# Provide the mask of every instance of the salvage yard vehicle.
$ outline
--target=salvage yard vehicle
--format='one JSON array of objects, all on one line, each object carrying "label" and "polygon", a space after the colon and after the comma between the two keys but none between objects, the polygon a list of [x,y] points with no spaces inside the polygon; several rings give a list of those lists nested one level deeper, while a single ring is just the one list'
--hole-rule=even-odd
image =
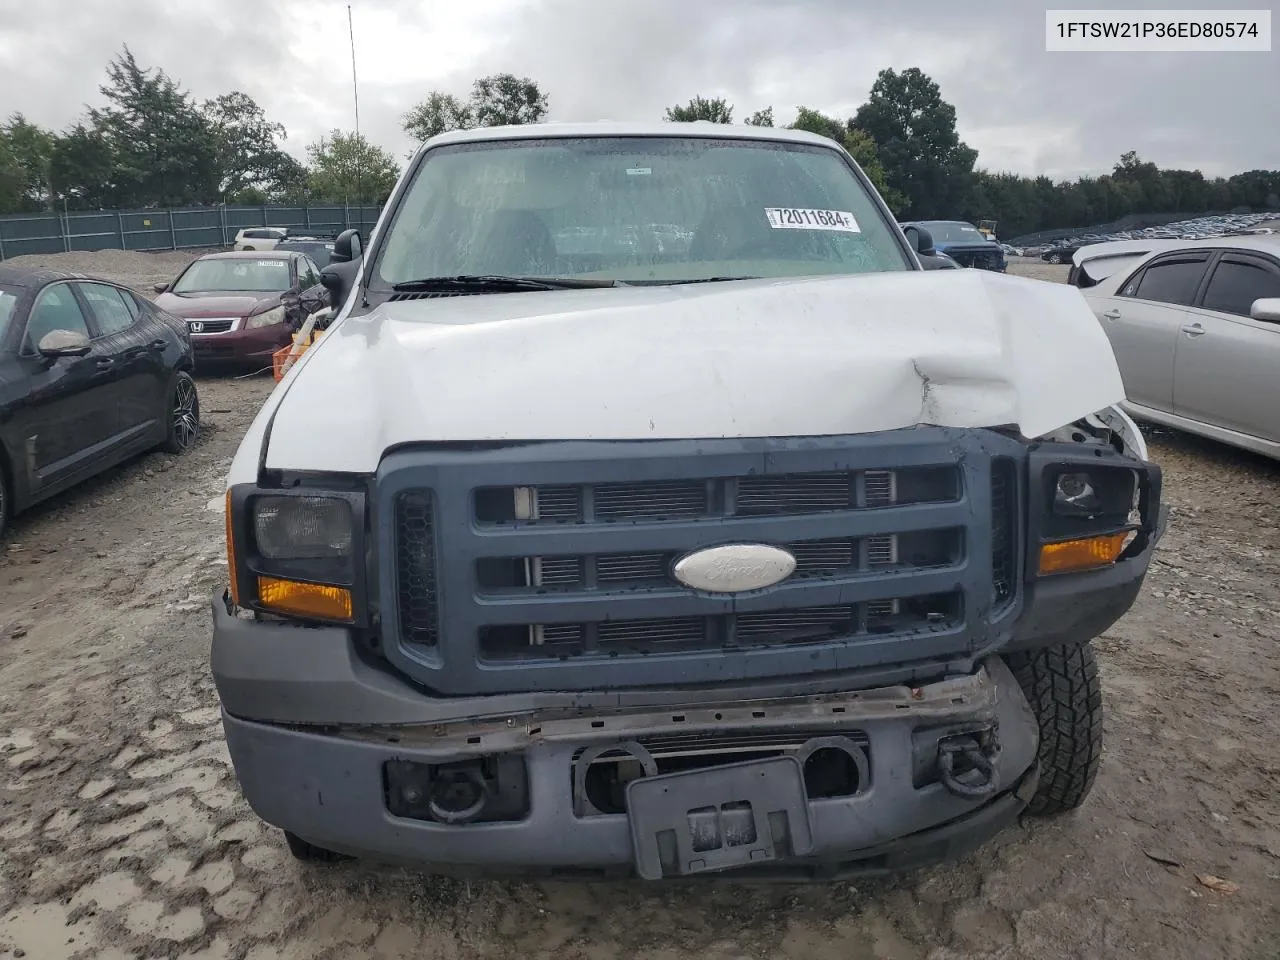
[{"label": "salvage yard vehicle", "polygon": [[[1163,527],[1159,472],[1133,422],[1115,406],[1125,392],[1105,337],[1075,289],[978,270],[923,271],[915,252],[933,247],[926,229],[900,230],[863,172],[837,143],[800,130],[669,123],[502,126],[443,134],[426,142],[407,166],[368,243],[344,232],[324,277],[340,315],[269,396],[234,458],[225,495],[230,584],[213,597],[212,667],[233,767],[249,805],[304,859],[354,855],[445,871],[539,871],[647,878],[780,875],[811,879],[902,869],[957,856],[990,838],[1024,811],[1058,814],[1084,802],[1100,764],[1103,706],[1092,640],[1125,613],[1139,590]],[[635,246],[608,242],[618,225],[633,227]],[[668,224],[660,251],[643,231]]]},{"label": "salvage yard vehicle", "polygon": [[289,234],[288,228],[278,227],[259,227],[257,228],[245,228],[238,231],[232,243],[232,249],[242,251],[270,251],[280,242],[287,238]]},{"label": "salvage yard vehicle", "polygon": [[1142,420],[1166,425],[1280,460],[1280,265],[1280,235],[1258,235],[1207,240],[1130,241],[1087,247],[1075,254],[1073,269],[1077,282],[1111,344],[1126,388],[1125,410]]},{"label": "salvage yard vehicle", "polygon": [[270,367],[274,351],[291,342],[291,336],[306,316],[299,301],[324,292],[320,284],[321,269],[306,254],[289,250],[277,252],[227,252],[204,255],[189,263],[172,283],[155,284],[158,307],[186,320],[199,362]]},{"label": "salvage yard vehicle", "polygon": [[0,538],[14,515],[137,454],[159,447],[176,454],[186,451],[199,437],[200,414],[191,341],[183,325],[125,287],[86,276],[58,271],[0,265]]},{"label": "salvage yard vehicle", "polygon": [[1000,272],[1007,271],[1007,262],[1003,247],[972,224],[960,221],[918,221],[903,225],[926,229],[932,238],[936,251],[947,255],[961,267],[982,269]]}]

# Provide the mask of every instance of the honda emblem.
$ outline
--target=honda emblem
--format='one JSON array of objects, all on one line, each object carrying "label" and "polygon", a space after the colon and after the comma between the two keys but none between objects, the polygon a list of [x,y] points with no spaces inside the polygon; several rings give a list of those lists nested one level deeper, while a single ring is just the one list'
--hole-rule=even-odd
[{"label": "honda emblem", "polygon": [[203,322],[199,321],[191,321],[189,324],[189,332],[198,334],[203,332],[204,328]]}]

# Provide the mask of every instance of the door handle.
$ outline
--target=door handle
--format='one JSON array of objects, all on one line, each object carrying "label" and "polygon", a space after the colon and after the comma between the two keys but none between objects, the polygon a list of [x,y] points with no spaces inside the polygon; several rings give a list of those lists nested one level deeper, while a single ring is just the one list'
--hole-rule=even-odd
[{"label": "door handle", "polygon": [[1113,309],[1103,313],[1102,316],[1110,320],[1118,320],[1121,315],[1120,311],[1117,309]]},{"label": "door handle", "polygon": [[158,339],[151,341],[148,345],[148,347],[153,350],[163,351],[167,345],[167,341],[163,339]]},{"label": "door handle", "polygon": [[107,357],[100,357],[95,359],[95,364],[101,369],[105,369],[111,367],[114,363],[113,358]]},{"label": "door handle", "polygon": [[1197,322],[1181,326],[1182,331],[1192,338],[1204,335],[1207,332],[1200,323]]}]

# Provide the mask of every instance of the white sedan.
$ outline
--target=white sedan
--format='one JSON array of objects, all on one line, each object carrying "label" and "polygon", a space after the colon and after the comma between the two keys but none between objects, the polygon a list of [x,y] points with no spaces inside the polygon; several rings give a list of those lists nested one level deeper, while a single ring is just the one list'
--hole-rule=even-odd
[{"label": "white sedan", "polygon": [[1091,245],[1075,253],[1070,279],[1082,292],[1111,342],[1127,392],[1126,410],[1139,419],[1170,426],[1280,459],[1280,235],[1203,239],[1199,240],[1139,240]]}]

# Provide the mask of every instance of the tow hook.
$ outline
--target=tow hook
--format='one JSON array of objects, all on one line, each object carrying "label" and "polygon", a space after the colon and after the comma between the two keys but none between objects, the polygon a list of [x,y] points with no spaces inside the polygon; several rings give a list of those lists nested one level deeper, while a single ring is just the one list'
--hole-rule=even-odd
[{"label": "tow hook", "polygon": [[954,795],[968,799],[984,799],[995,792],[997,784],[994,762],[999,753],[999,744],[994,729],[976,735],[956,736],[940,740],[938,744],[938,763],[941,783]]}]

